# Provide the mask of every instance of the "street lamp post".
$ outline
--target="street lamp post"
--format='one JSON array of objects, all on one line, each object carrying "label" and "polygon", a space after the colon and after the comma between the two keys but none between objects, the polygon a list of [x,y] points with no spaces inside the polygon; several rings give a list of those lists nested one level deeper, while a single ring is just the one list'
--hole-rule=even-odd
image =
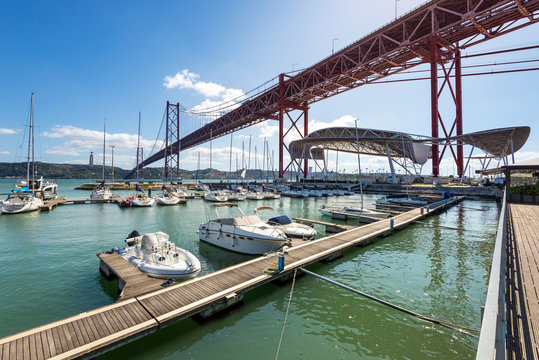
[{"label": "street lamp post", "polygon": [[112,145],[109,145],[110,148],[111,146],[112,152],[112,175],[111,173],[112,180],[112,184],[114,184],[114,147],[116,146]]}]

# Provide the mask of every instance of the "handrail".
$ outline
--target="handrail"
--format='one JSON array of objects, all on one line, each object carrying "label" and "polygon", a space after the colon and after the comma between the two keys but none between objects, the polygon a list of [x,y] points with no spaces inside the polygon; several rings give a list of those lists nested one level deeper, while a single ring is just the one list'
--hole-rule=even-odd
[{"label": "handrail", "polygon": [[505,315],[505,285],[506,267],[505,269],[507,238],[507,194],[504,190],[503,202],[499,220],[497,233],[490,275],[486,301],[483,315],[480,336],[476,356],[476,360],[491,359],[506,359],[506,347],[505,336],[506,332]]}]

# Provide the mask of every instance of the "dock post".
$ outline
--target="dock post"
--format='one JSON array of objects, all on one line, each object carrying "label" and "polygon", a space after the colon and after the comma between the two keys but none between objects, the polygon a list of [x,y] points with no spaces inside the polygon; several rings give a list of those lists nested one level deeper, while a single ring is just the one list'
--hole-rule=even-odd
[{"label": "dock post", "polygon": [[422,206],[420,209],[420,214],[422,215],[424,213],[424,209]]},{"label": "dock post", "polygon": [[393,229],[394,225],[394,219],[390,219],[390,229]]},{"label": "dock post", "polygon": [[429,213],[429,206],[426,207],[426,212]]},{"label": "dock post", "polygon": [[283,253],[279,253],[278,258],[278,271],[280,272],[284,270],[285,265],[285,258]]}]

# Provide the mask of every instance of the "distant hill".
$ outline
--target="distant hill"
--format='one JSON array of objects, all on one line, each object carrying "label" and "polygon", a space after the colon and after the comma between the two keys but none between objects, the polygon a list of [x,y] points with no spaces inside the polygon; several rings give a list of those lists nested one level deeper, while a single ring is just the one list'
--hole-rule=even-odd
[{"label": "distant hill", "polygon": [[[101,178],[102,171],[102,167],[98,165],[60,164],[35,162],[36,176],[42,176],[46,179],[96,179]],[[16,163],[5,163],[0,162],[0,178],[22,177],[26,177],[26,162]],[[229,172],[213,169],[201,169],[198,173],[198,179],[220,179],[224,180],[229,178]],[[273,174],[270,172],[264,172],[261,170],[248,170],[246,176],[247,179],[263,179],[267,178],[273,181]],[[144,168],[144,178],[148,178],[159,179],[163,178],[164,168]],[[197,171],[192,171],[180,169],[180,177],[183,179],[195,179],[197,176]],[[123,179],[130,171],[118,167],[114,167],[114,175],[115,179]],[[111,179],[112,166],[105,166],[105,170],[106,178]],[[241,169],[232,173],[232,179],[239,179],[241,174]]]}]

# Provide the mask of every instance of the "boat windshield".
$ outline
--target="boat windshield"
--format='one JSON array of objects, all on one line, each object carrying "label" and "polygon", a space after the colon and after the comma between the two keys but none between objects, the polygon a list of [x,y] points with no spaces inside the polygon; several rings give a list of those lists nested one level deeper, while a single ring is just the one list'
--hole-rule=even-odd
[{"label": "boat windshield", "polygon": [[274,217],[269,219],[268,222],[270,224],[275,224],[284,225],[291,224],[292,222],[292,220],[286,215],[282,215],[280,216]]}]

